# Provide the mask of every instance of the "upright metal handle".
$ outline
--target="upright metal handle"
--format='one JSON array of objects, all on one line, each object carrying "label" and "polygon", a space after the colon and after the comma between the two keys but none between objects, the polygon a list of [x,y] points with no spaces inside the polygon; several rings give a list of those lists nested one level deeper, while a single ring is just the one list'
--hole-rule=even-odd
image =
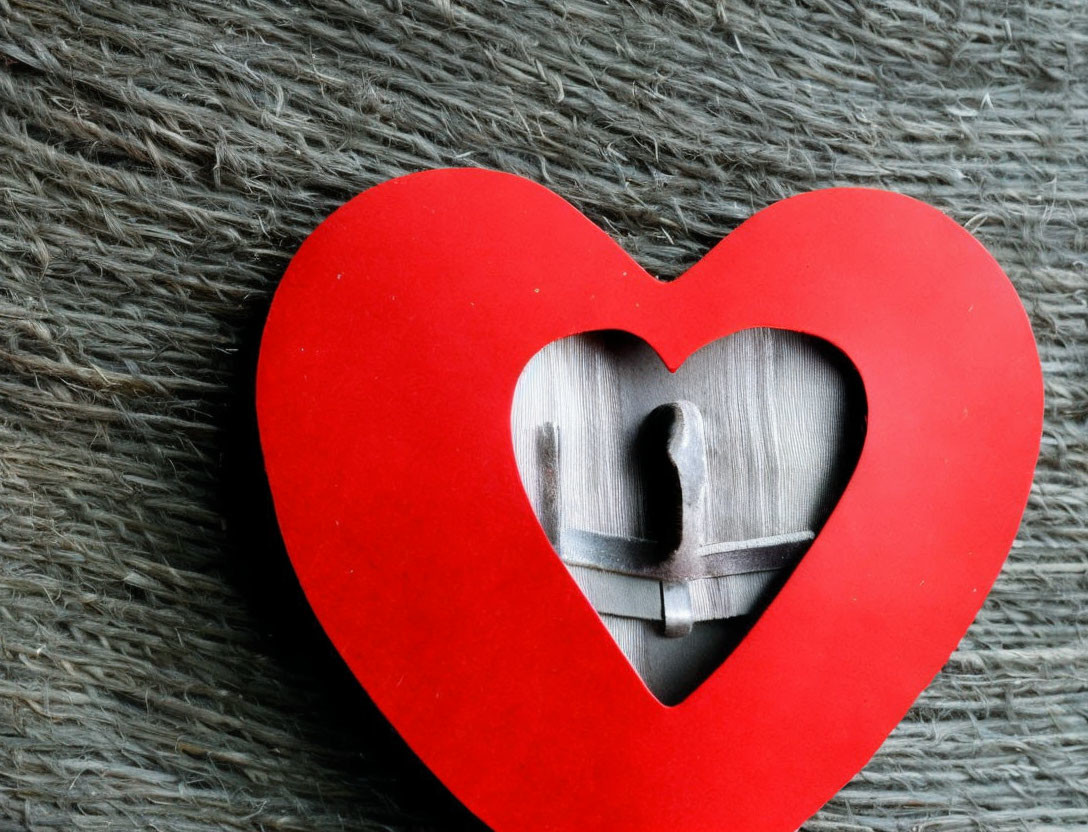
[{"label": "upright metal handle", "polygon": [[[708,483],[706,439],[702,416],[696,405],[689,401],[681,400],[661,405],[646,418],[668,420],[665,450],[669,469],[675,480],[676,505],[672,507],[677,526],[674,548],[659,562],[658,577],[661,594],[661,617],[665,636],[682,637],[691,632],[695,619],[689,582],[702,574],[699,551],[705,540]],[[563,523],[560,493],[560,440],[558,426],[550,421],[539,428],[535,437],[536,447],[540,522],[549,539],[562,557]],[[631,555],[651,542],[634,539],[606,538],[610,546],[619,540],[623,550],[614,556],[621,567],[636,568],[639,560]]]},{"label": "upright metal handle", "polygon": [[691,632],[695,620],[688,581],[699,573],[697,562],[699,549],[705,540],[708,466],[705,433],[702,416],[696,405],[689,401],[681,400],[660,406],[650,416],[666,413],[672,418],[666,442],[667,457],[676,479],[678,494],[678,536],[675,549],[666,557],[666,566],[682,580],[661,582],[662,614],[665,636],[682,638]]},{"label": "upright metal handle", "polygon": [[708,467],[705,433],[702,416],[696,405],[690,401],[683,400],[661,405],[650,416],[666,411],[672,418],[666,442],[667,457],[675,475],[678,489],[678,537],[675,548],[667,557],[677,575],[688,578],[694,577],[700,571],[696,567],[697,552],[705,541]]}]

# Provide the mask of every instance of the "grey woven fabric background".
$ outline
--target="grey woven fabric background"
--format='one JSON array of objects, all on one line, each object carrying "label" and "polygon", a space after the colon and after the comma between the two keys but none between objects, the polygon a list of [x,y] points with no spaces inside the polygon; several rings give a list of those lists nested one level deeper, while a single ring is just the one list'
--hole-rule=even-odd
[{"label": "grey woven fabric background", "polygon": [[358,191],[396,174],[444,165],[483,165],[533,177],[575,203],[657,274],[674,276],[754,210],[795,192],[837,184],[888,187],[928,200],[974,231],[1006,268],[1032,316],[1047,379],[1047,421],[1037,479],[1019,539],[984,610],[949,663],[869,766],[805,828],[809,830],[1031,830],[1088,828],[1088,329],[1088,13],[1077,0],[1026,2],[657,2],[346,1],[287,5],[265,0],[178,3],[0,0],[0,604],[0,829],[264,830],[469,829],[474,824],[413,759],[340,666],[300,599],[267,508],[251,419],[253,358],[267,302],[291,254],[319,220]]}]

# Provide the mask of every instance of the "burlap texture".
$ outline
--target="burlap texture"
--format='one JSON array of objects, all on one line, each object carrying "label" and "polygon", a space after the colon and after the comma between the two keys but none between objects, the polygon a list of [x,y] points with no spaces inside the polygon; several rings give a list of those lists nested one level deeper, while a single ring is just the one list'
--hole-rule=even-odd
[{"label": "burlap texture", "polygon": [[1088,826],[1088,570],[1085,475],[1088,464],[1088,251],[1088,13],[1077,0],[704,3],[340,0],[322,3],[0,0],[0,590],[0,829],[323,830],[472,828],[472,822],[410,756],[341,668],[300,598],[270,519],[253,434],[251,383],[258,332],[270,295],[292,252],[323,216],[360,190],[399,173],[447,165],[485,165],[543,181],[605,227],[653,272],[674,276],[751,212],[789,194],[835,184],[892,188],[930,201],[975,232],[1005,266],[1032,316],[1047,379],[1047,422],[1036,483],[1017,545],[983,612],[950,662],[870,765],[809,824],[806,830],[1041,830]]}]

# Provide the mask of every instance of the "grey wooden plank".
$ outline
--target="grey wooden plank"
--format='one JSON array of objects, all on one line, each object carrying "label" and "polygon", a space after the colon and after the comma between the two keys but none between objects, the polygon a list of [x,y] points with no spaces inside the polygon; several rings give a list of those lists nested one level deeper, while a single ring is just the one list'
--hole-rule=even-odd
[{"label": "grey wooden plank", "polygon": [[[515,456],[531,503],[549,526],[561,515],[563,526],[611,535],[644,538],[657,538],[669,515],[645,461],[643,422],[656,407],[681,398],[693,402],[702,414],[707,446],[706,541],[725,542],[819,529],[836,501],[856,458],[864,422],[864,407],[857,376],[840,354],[822,342],[798,333],[754,328],[714,342],[691,356],[675,374],[669,374],[650,347],[630,334],[614,332],[587,333],[558,341],[542,349],[527,365],[516,388],[511,420]],[[667,639],[657,624],[602,612],[602,619],[651,690],[666,703],[678,701],[691,692],[724,657],[785,577],[782,573],[764,572],[727,578],[715,592],[728,596],[732,580],[744,614],[723,622],[698,622],[690,637]],[[541,471],[550,463],[539,455],[541,434],[554,424],[561,450],[556,471]]]}]

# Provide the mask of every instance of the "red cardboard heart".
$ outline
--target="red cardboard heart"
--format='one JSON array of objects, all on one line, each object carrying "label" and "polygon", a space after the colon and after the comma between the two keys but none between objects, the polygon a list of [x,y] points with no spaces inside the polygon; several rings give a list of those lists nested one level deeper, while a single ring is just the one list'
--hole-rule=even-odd
[{"label": "red cardboard heart", "polygon": [[[864,765],[949,655],[975,615],[1009,551],[1028,492],[1041,430],[1042,380],[1026,314],[999,266],[967,232],[931,207],[892,193],[852,189],[823,190],[782,201],[753,216],[674,283],[657,282],[577,210],[543,187],[513,176],[476,170],[445,170],[407,176],[370,189],[334,213],[300,247],[275,297],[263,337],[258,375],[258,412],[263,449],[281,530],[302,586],[331,639],[369,694],[419,756],[471,810],[496,830],[794,830]],[[542,345],[577,332],[619,328],[647,340],[672,370],[708,341],[758,325],[804,331],[833,343],[853,361],[865,385],[869,422],[855,474],[807,555],[743,642],[705,683],[679,705],[666,708],[646,689],[550,547],[525,497],[510,445],[511,400],[521,369]]]}]

